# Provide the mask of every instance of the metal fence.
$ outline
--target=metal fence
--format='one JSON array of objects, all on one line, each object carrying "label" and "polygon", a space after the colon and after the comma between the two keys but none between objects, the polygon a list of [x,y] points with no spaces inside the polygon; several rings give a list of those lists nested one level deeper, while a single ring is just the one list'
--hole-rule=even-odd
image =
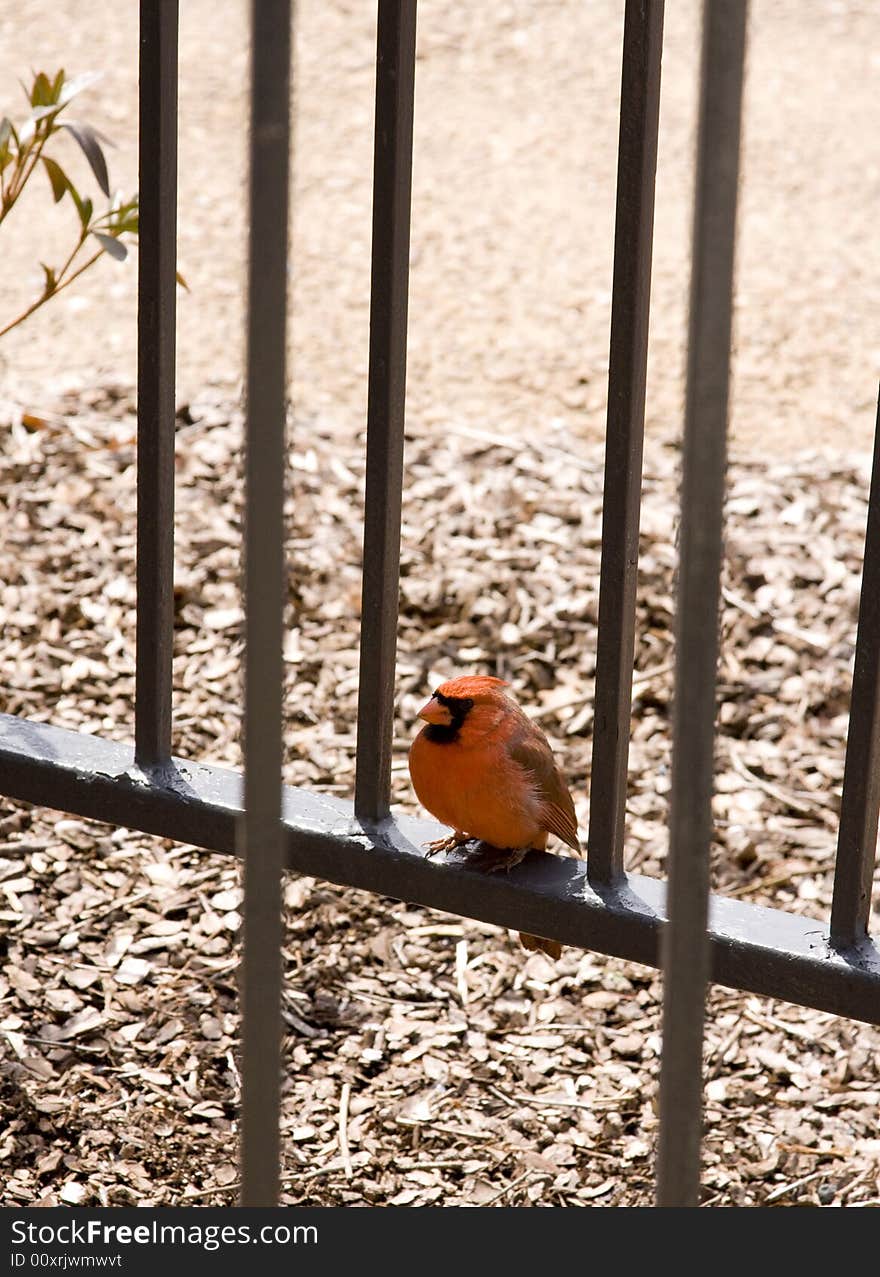
[{"label": "metal fence", "polygon": [[438,831],[432,823],[389,816],[403,450],[416,0],[379,0],[377,63],[366,502],[356,788],[354,804],[281,785],[282,739],[283,517],[291,0],[253,0],[249,306],[247,362],[245,775],[171,757],[172,690],[177,56],[178,0],[141,0],[137,639],[135,746],[131,747],[10,716],[0,716],[0,787],[7,796],[244,857],[242,1205],[271,1205],[278,1199],[282,870],[286,868],[665,969],[658,1204],[691,1205],[698,1201],[703,1013],[708,980],[880,1025],[880,951],[867,935],[880,793],[880,436],[875,451],[832,910],[829,925],[708,893],[719,588],[735,222],[746,15],[746,0],[707,0],[704,16],[681,520],[668,885],[624,870],[624,820],[632,691],[642,451],[664,0],[627,0],[625,13],[589,854],[587,864],[535,853],[508,875],[490,875],[425,857],[421,845]]}]

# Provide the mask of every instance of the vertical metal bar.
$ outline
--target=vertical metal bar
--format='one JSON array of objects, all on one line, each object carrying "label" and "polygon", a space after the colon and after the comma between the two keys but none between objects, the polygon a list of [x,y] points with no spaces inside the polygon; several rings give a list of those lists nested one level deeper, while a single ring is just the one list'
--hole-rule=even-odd
[{"label": "vertical metal bar", "polygon": [[244,810],[242,828],[244,860],[244,906],[241,1206],[276,1206],[280,1179],[279,1101],[280,1097],[282,893],[282,720],[284,576],[284,521],[287,275],[290,112],[291,0],[251,0],[251,106],[249,205],[250,223],[247,340],[247,412],[245,546],[245,621]]},{"label": "vertical metal bar", "polygon": [[867,933],[880,810],[880,405],[878,401],[857,637],[832,907],[831,935],[836,944],[857,944]]},{"label": "vertical metal bar", "polygon": [[138,368],[136,706],[135,715],[136,761],[145,768],[161,767],[170,759],[173,619],[175,388],[176,291],[178,0],[140,0]]},{"label": "vertical metal bar", "polygon": [[735,234],[747,0],[704,0],[699,126],[697,158],[682,489],[681,543],[676,623],[676,656],[667,921],[663,934],[664,979],[663,1050],[661,1066],[658,1206],[696,1206],[699,1198],[704,1004],[709,970],[707,926],[712,809],[716,677]]},{"label": "vertical metal bar", "polygon": [[416,0],[379,0],[378,18],[370,335],[364,546],[355,811],[359,819],[378,820],[388,814],[393,730],[395,661],[398,618],[400,539],[404,430],[416,19]]},{"label": "vertical metal bar", "polygon": [[593,749],[592,753],[588,872],[591,884],[610,884],[622,876],[634,641],[656,166],[657,158],[664,0],[627,0],[624,23],[612,312],[611,327]]}]

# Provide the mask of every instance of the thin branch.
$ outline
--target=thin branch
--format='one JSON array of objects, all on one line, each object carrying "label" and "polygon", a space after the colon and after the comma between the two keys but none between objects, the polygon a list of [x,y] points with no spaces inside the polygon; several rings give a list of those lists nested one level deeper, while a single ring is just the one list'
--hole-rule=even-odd
[{"label": "thin branch", "polygon": [[[34,144],[25,154],[25,163],[22,176],[14,196],[14,202],[18,198],[31,176],[41,156],[47,142],[53,131],[50,127],[41,138],[35,133]],[[28,158],[31,162],[28,167]]]},{"label": "thin branch", "polygon": [[[62,283],[58,284],[51,292],[45,292],[23,312],[0,330],[0,338],[25,320],[49,300],[65,289],[107,251],[102,248],[82,265]],[[81,246],[83,239],[69,259],[65,266],[65,270]]]},{"label": "thin branch", "polygon": [[16,153],[15,170],[3,207],[0,211],[0,223],[5,218],[17,201],[34,170],[51,135],[57,130],[52,127],[54,116],[50,118],[49,128],[41,130],[44,121],[40,121],[36,127],[33,140],[23,151],[19,148]]}]

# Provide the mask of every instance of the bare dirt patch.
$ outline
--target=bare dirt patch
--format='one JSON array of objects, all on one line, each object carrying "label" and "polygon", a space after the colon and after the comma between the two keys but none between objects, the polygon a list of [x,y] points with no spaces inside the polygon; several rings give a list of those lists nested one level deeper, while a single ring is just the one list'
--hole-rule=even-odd
[{"label": "bare dirt patch", "polygon": [[[524,0],[462,7],[422,0],[419,16],[410,324],[409,414],[440,431],[461,423],[521,434],[560,420],[577,435],[600,437],[605,413],[623,3],[619,0],[534,5]],[[880,373],[880,254],[877,236],[880,12],[859,0],[816,0],[807,21],[795,0],[752,6],[739,267],[733,428],[736,440],[775,453],[831,442],[868,446]],[[292,268],[295,314],[291,337],[294,398],[303,421],[318,420],[350,436],[365,418],[375,29],[374,5],[310,2],[299,5],[296,76],[297,125]],[[181,399],[199,396],[212,381],[234,391],[242,371],[247,95],[246,5],[226,4],[221,22],[209,0],[188,0],[181,8],[179,260],[192,292],[179,298]],[[649,436],[664,442],[680,433],[699,11],[697,0],[667,5],[648,407]],[[137,24],[134,14],[110,0],[57,0],[0,15],[0,105],[16,106],[17,78],[32,66],[104,71],[104,80],[82,100],[81,111],[115,139],[110,176],[127,193],[137,186]],[[135,264],[107,263],[2,345],[0,385],[37,410],[54,385],[135,384]],[[46,187],[5,225],[0,315],[33,294],[43,278],[38,264],[66,217],[50,208]]]}]

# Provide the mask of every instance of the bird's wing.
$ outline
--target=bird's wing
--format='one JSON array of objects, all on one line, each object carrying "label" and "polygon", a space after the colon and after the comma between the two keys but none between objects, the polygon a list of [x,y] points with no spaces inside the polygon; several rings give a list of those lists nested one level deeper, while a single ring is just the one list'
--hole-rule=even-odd
[{"label": "bird's wing", "polygon": [[524,769],[534,786],[542,808],[542,815],[547,831],[554,834],[574,850],[580,852],[576,813],[569,790],[556,765],[549,745],[542,732],[525,718],[523,724],[507,744],[509,756]]}]

